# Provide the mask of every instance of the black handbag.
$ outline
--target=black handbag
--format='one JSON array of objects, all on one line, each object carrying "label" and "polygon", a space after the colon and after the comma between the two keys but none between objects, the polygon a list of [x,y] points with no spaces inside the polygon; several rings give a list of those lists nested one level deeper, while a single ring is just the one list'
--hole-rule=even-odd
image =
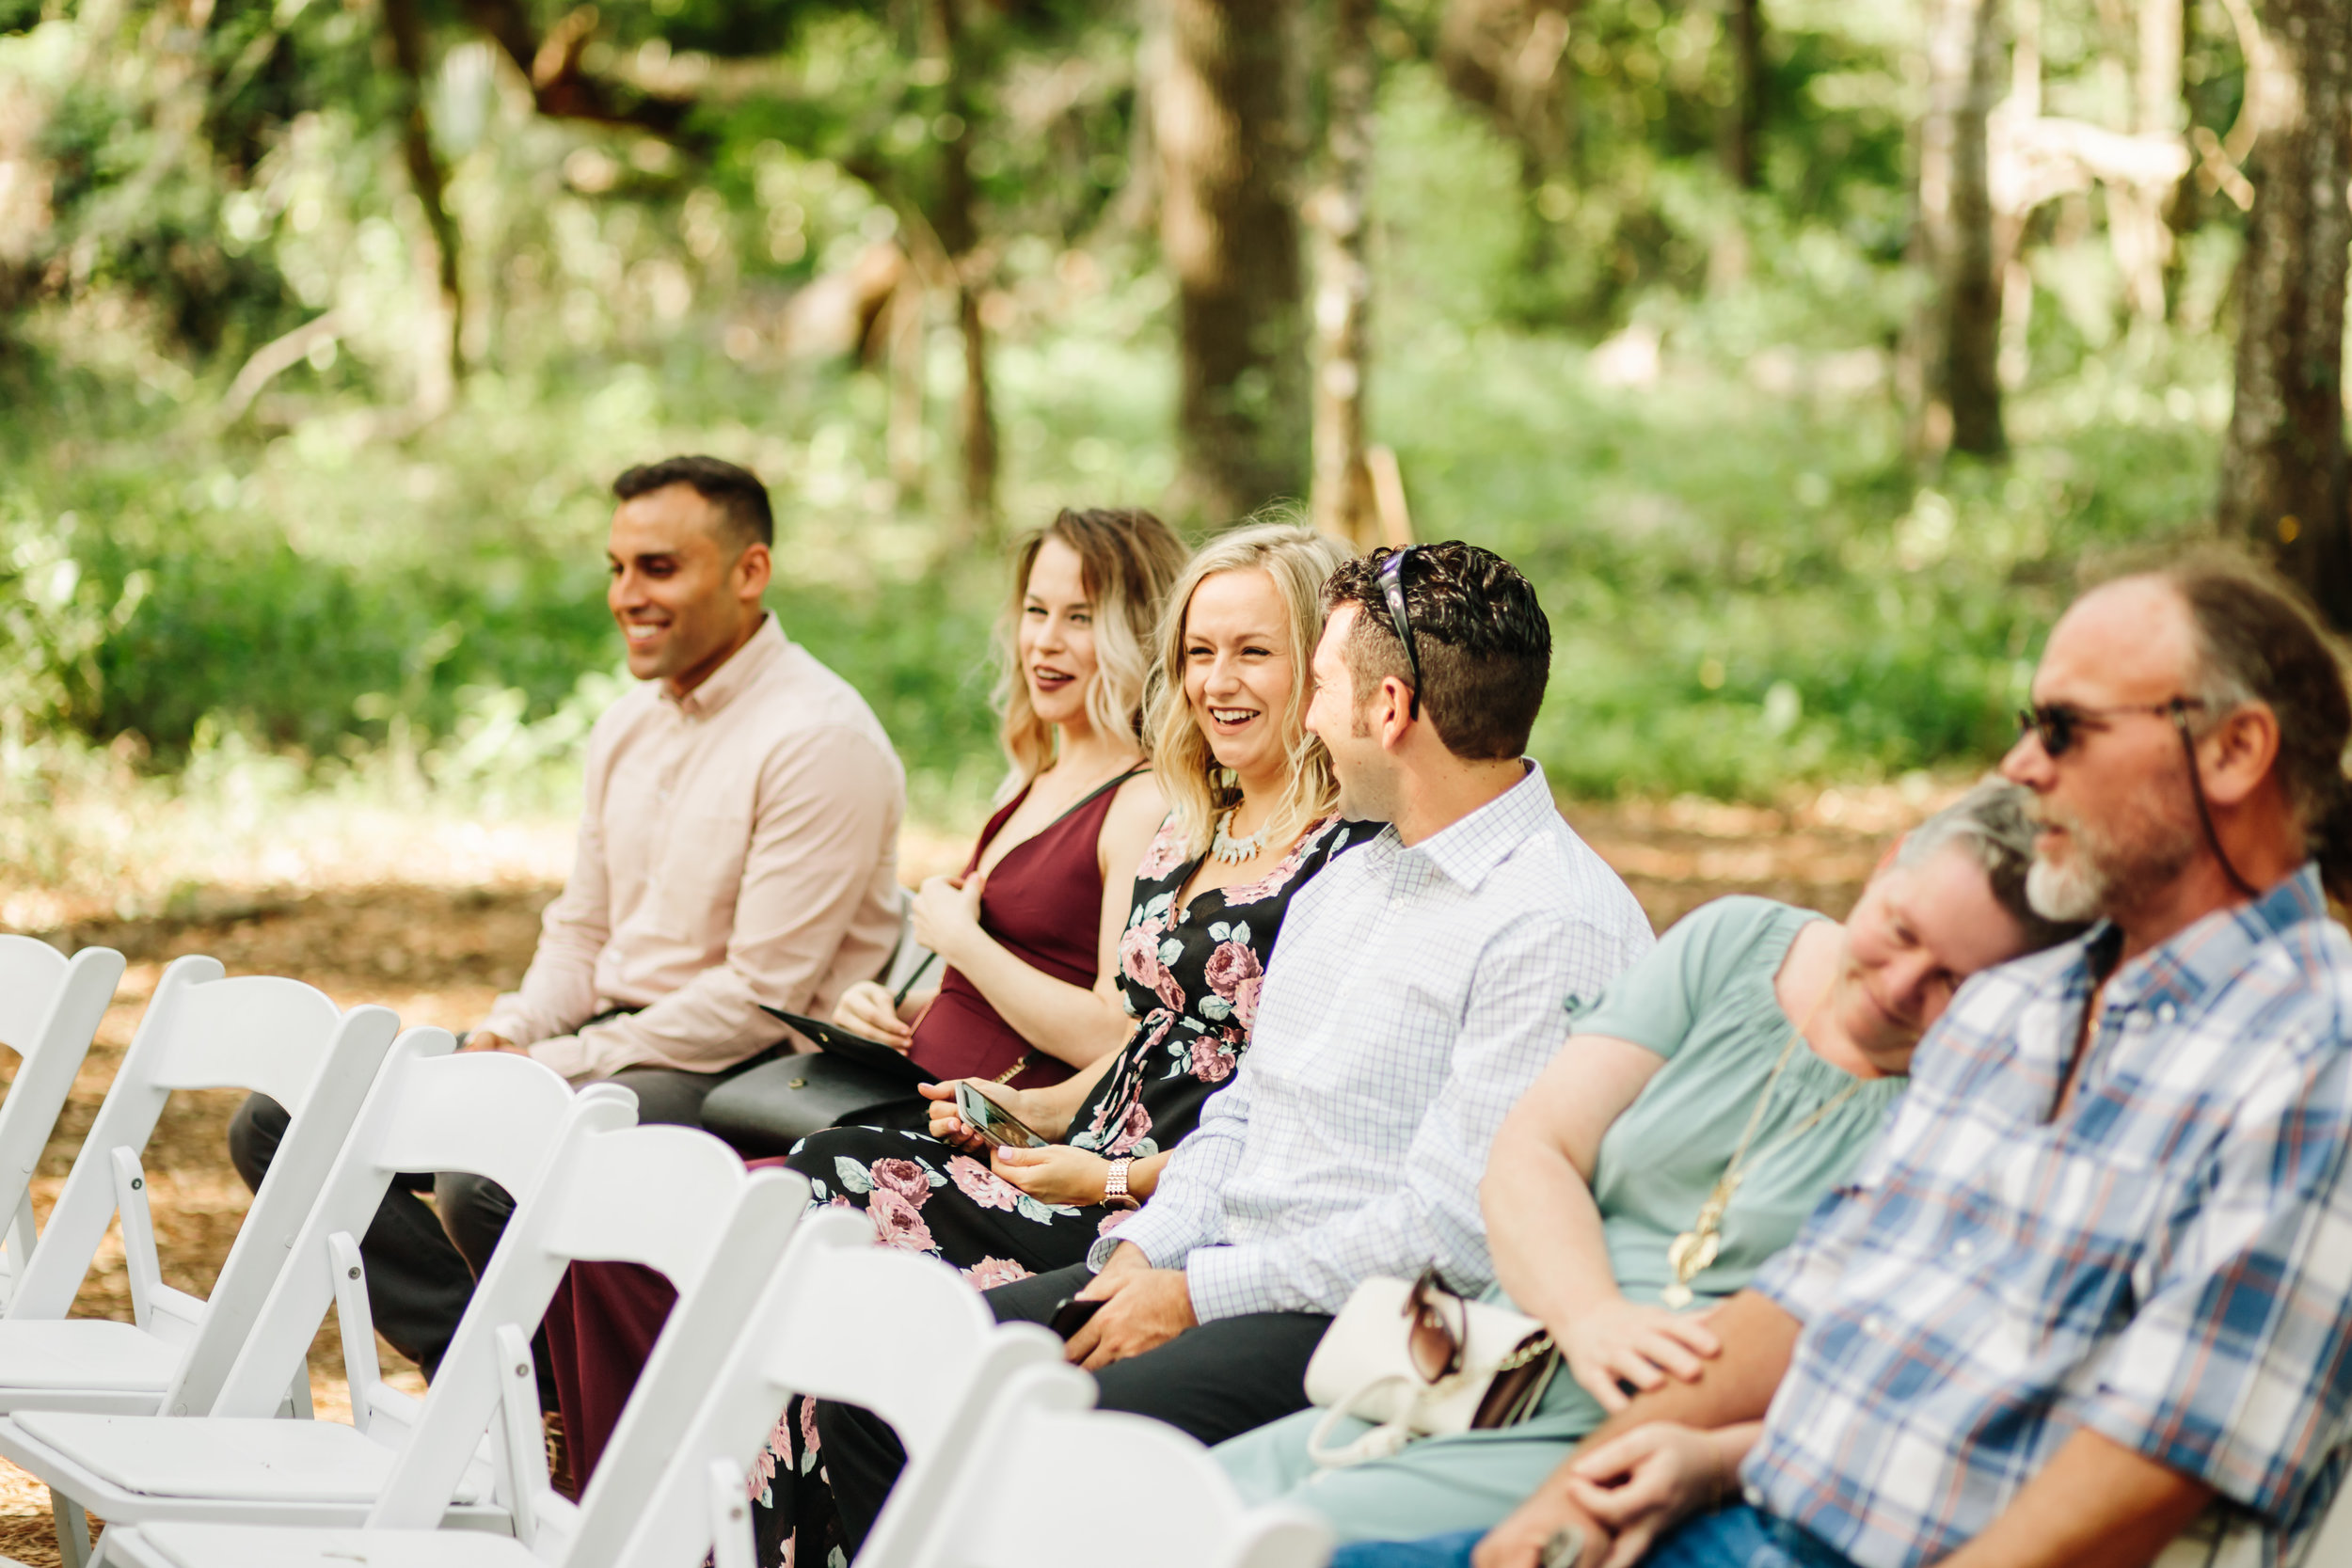
[{"label": "black handbag", "polygon": [[826,1052],[787,1054],[739,1074],[710,1091],[702,1107],[703,1126],[749,1159],[787,1155],[800,1140],[826,1128],[838,1125],[925,1126],[930,1102],[912,1093],[905,1081]]}]

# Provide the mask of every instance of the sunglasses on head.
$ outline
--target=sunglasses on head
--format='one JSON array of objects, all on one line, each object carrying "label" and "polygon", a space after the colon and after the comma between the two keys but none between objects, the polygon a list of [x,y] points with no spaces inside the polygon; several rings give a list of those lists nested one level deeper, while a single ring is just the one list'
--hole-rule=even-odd
[{"label": "sunglasses on head", "polygon": [[1396,550],[1384,561],[1379,571],[1379,582],[1395,633],[1403,647],[1413,687],[1407,710],[1411,717],[1418,718],[1418,689],[1422,679],[1415,639],[1408,616],[1402,575],[1406,561],[1417,546],[1408,546]]}]

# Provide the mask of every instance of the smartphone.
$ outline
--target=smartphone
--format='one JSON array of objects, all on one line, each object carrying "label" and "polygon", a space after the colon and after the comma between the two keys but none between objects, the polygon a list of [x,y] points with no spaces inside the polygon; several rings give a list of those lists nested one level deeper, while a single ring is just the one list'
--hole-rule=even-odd
[{"label": "smartphone", "polygon": [[1584,1537],[1581,1528],[1573,1524],[1562,1526],[1546,1543],[1540,1560],[1540,1568],[1577,1568],[1583,1556]]},{"label": "smartphone", "polygon": [[985,1140],[993,1145],[1025,1148],[1046,1148],[1051,1141],[1035,1132],[981,1092],[968,1080],[957,1084],[956,1102],[960,1117]]},{"label": "smartphone", "polygon": [[1063,1300],[1057,1304],[1048,1324],[1051,1330],[1066,1342],[1073,1338],[1105,1303],[1103,1299],[1081,1299],[1073,1296]]}]

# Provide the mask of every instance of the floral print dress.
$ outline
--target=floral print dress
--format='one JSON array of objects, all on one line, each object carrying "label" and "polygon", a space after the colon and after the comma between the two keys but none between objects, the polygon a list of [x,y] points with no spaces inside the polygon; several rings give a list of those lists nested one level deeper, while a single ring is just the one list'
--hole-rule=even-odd
[{"label": "floral print dress", "polygon": [[[1248,1042],[1265,966],[1289,901],[1332,856],[1377,830],[1332,817],[1313,826],[1274,869],[1258,881],[1201,892],[1179,915],[1173,902],[1203,858],[1185,856],[1172,823],[1163,826],[1139,866],[1129,921],[1118,949],[1124,1006],[1137,1024],[1127,1047],[1074,1115],[1066,1142],[1109,1158],[1143,1158],[1171,1148],[1196,1126],[1206,1099],[1230,1079]],[[1044,1203],[995,1175],[987,1163],[922,1133],[867,1128],[835,1128],[805,1139],[786,1163],[811,1180],[817,1202],[865,1208],[882,1243],[945,1258],[981,1289],[1080,1261],[1097,1238],[1132,1211]]]},{"label": "floral print dress", "polygon": [[[1336,855],[1378,832],[1380,824],[1347,823],[1333,816],[1311,827],[1278,865],[1257,881],[1200,892],[1179,912],[1174,900],[1205,858],[1186,855],[1171,818],[1143,857],[1119,956],[1125,1009],[1137,1022],[1129,1043],[1073,1117],[1067,1143],[1108,1157],[1147,1157],[1171,1148],[1197,1126],[1206,1099],[1231,1079],[1248,1042],[1264,970],[1291,898]],[[1045,1203],[997,1177],[986,1163],[922,1133],[835,1127],[805,1139],[785,1163],[811,1180],[816,1203],[864,1208],[882,1243],[944,1258],[981,1290],[1081,1261],[1093,1243],[1134,1211]],[[811,1402],[797,1399],[779,1423],[752,1475],[762,1568],[832,1568],[847,1560],[822,1478]]]}]

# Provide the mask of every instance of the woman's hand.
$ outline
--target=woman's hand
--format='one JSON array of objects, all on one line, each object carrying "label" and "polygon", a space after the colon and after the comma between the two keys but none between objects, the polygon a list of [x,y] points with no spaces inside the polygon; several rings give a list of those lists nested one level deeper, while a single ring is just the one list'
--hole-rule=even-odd
[{"label": "woman's hand", "polygon": [[[893,1005],[891,992],[879,983],[867,981],[855,983],[845,991],[837,1003],[831,1021],[845,1029],[905,1052],[911,1047],[913,1030],[910,1019],[904,1018]],[[913,1009],[917,1018],[923,1006],[928,1006],[928,996]]]},{"label": "woman's hand", "polygon": [[983,936],[979,921],[980,906],[986,879],[985,874],[976,872],[967,877],[934,876],[924,880],[913,903],[911,931],[915,942],[940,955],[948,964],[961,966],[974,940]]},{"label": "woman's hand", "polygon": [[987,1149],[987,1141],[964,1121],[957,1108],[956,1092],[958,1084],[969,1082],[982,1098],[993,1101],[1033,1131],[1049,1137],[1060,1137],[1067,1130],[1072,1116],[1037,1092],[1014,1089],[987,1080],[972,1078],[918,1085],[918,1093],[930,1101],[929,1135],[977,1155]]},{"label": "woman's hand", "polygon": [[1720,1354],[1721,1340],[1696,1318],[1679,1316],[1661,1306],[1633,1304],[1619,1297],[1585,1311],[1561,1338],[1561,1347],[1573,1377],[1611,1413],[1624,1409],[1630,1401],[1618,1386],[1622,1381],[1644,1392],[1657,1389],[1668,1375],[1692,1383],[1701,1375],[1701,1359]]},{"label": "woman's hand", "polygon": [[1584,1568],[1626,1568],[1638,1561],[1653,1542],[1692,1515],[1715,1508],[1731,1495],[1734,1476],[1714,1433],[1699,1432],[1677,1423],[1655,1422],[1637,1427],[1597,1448],[1570,1466],[1569,1496],[1611,1530],[1615,1540],[1607,1557]]},{"label": "woman's hand", "polygon": [[917,1086],[917,1092],[930,1101],[928,1132],[932,1138],[975,1155],[984,1154],[988,1147],[985,1140],[962,1119],[957,1108],[956,1090],[959,1083],[973,1082],[977,1087],[982,1081],[973,1080],[946,1080]]},{"label": "woman's hand", "polygon": [[1062,1144],[1042,1148],[999,1147],[993,1151],[992,1164],[997,1175],[1029,1195],[1044,1202],[1083,1207],[1101,1203],[1104,1196],[1109,1162],[1099,1155]]}]

